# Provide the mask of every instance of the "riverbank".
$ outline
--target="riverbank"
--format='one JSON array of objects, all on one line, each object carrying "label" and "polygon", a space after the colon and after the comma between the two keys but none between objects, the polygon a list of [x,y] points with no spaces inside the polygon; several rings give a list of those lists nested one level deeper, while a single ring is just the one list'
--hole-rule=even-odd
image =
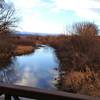
[{"label": "riverbank", "polygon": [[[98,41],[100,37],[99,36],[94,38],[91,37],[87,38],[80,37],[76,36],[66,36],[63,35],[59,36],[45,36],[39,37],[41,36],[34,38],[36,37],[31,37],[31,41],[33,38],[33,43],[35,42],[37,44],[45,44],[50,46],[54,48],[55,48],[57,56],[60,61],[59,72],[60,77],[59,75],[58,81],[57,88],[59,88],[59,90],[70,92],[77,93],[94,96],[100,96],[100,68],[96,65],[94,61],[90,60],[93,59],[96,61],[99,56],[99,52],[96,51],[100,51],[98,46],[99,46],[100,41]],[[80,56],[80,54],[84,54],[86,56]],[[89,57],[88,61],[87,58],[85,57]],[[95,51],[92,51],[91,53],[91,49]],[[82,52],[86,51],[85,52],[85,53]],[[98,63],[97,63],[98,65],[100,64]],[[88,49],[83,49],[86,48]],[[83,62],[85,63],[84,65]],[[88,46],[87,44],[88,42]],[[94,57],[93,55],[94,53]],[[83,61],[87,61],[85,62]],[[29,37],[28,38],[29,40]]]},{"label": "riverbank", "polygon": [[[60,65],[58,70],[59,72],[58,82],[57,85],[56,85],[59,90],[76,93],[84,94],[94,96],[100,96],[100,68],[97,66],[100,65],[98,59],[99,61],[99,52],[96,51],[100,51],[99,49],[99,45],[96,45],[100,43],[99,36],[94,38],[89,38],[85,39],[80,37],[74,36],[76,37],[61,35],[59,36],[27,36],[16,38],[17,37],[13,37],[17,39],[13,40],[16,45],[15,51],[15,55],[22,55],[27,54],[33,52],[36,47],[36,45],[42,45],[40,44],[48,45],[54,48],[58,58],[60,61]],[[95,51],[91,52],[91,47],[93,51],[94,50]],[[86,48],[88,49],[83,49]],[[98,41],[99,39],[99,43]],[[87,44],[88,42],[88,46]],[[32,46],[33,45],[35,46]],[[97,59],[94,59],[95,58]],[[99,65],[96,65],[97,64]]]},{"label": "riverbank", "polygon": [[[57,86],[60,90],[69,92],[82,94],[94,96],[100,96],[100,71],[98,57],[100,57],[99,54],[100,49],[99,46],[100,40],[99,42],[93,38],[93,40],[89,38],[90,39],[86,38],[88,39],[85,38],[85,42],[83,38],[78,38],[75,36],[76,37],[72,37],[69,39],[63,40],[60,44],[58,41],[58,45],[56,44],[55,46],[53,43],[53,47],[56,49],[56,53],[60,61],[60,65],[58,70],[60,73],[59,75],[58,82]],[[91,50],[92,47],[92,52]],[[88,46],[87,44],[88,42]],[[96,61],[93,61],[94,60]]]},{"label": "riverbank", "polygon": [[14,51],[14,55],[16,56],[23,55],[31,53],[35,50],[35,47],[33,46],[28,46],[22,45],[18,45]]}]

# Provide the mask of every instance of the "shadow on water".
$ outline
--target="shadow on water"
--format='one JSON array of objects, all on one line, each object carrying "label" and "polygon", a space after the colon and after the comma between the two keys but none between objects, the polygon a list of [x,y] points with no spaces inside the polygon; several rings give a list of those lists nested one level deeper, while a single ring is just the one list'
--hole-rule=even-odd
[{"label": "shadow on water", "polygon": [[0,68],[0,82],[5,83],[12,83],[17,80],[17,75],[15,67],[13,66],[13,62],[9,62],[9,64],[7,63],[6,62],[7,66]]},{"label": "shadow on water", "polygon": [[15,47],[6,41],[3,41],[2,39],[2,42],[0,38],[0,82],[13,83],[16,77],[15,72],[15,70],[13,66],[13,61],[15,58],[13,52],[14,48]]},{"label": "shadow on water", "polygon": [[14,63],[13,60],[14,62],[15,58],[12,54],[12,58],[11,55],[9,55],[5,52],[6,53],[0,53],[0,82],[5,83],[12,83],[16,81],[17,77],[17,75]]},{"label": "shadow on water", "polygon": [[[53,48],[47,46],[41,47],[35,50],[32,54],[20,56],[12,57],[10,57],[7,61],[2,59],[1,61],[3,62],[4,61],[6,65],[5,67],[1,67],[0,72],[0,81],[3,82],[11,83],[19,85],[29,86],[41,88],[52,89],[56,89],[54,85],[55,80],[54,82],[55,77],[57,77],[58,73],[53,69],[56,67],[58,67],[59,63],[59,62],[55,54],[55,52]],[[2,63],[0,61],[0,67]],[[9,61],[8,62],[8,63],[5,62]]]}]

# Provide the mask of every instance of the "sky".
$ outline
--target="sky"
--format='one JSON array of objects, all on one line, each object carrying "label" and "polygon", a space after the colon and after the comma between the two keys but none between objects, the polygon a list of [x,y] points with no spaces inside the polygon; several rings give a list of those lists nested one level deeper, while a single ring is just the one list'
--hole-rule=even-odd
[{"label": "sky", "polygon": [[54,34],[54,33],[58,34],[59,33],[65,33],[66,30],[69,31],[69,27],[75,23],[80,22],[88,21],[93,22],[99,26],[100,24],[100,0],[5,0],[6,2],[10,2],[14,3],[15,8],[17,9],[18,15],[21,19],[18,26],[19,26],[19,30],[22,31],[32,32],[49,33]]}]

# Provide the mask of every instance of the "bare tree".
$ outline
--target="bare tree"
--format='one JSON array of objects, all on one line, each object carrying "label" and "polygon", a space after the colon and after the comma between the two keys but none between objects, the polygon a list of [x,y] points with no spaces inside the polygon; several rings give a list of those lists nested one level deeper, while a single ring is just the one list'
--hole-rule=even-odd
[{"label": "bare tree", "polygon": [[98,35],[98,29],[97,25],[91,22],[83,22],[81,23],[75,23],[77,24],[73,25],[73,27],[75,34],[77,34],[83,36],[93,36]]},{"label": "bare tree", "polygon": [[16,23],[18,20],[15,15],[16,11],[15,13],[15,9],[13,5],[14,4],[8,4],[3,1],[1,2],[0,3],[0,59],[4,59],[5,56],[7,59],[11,57],[12,55],[13,57],[13,52],[15,48],[15,46],[16,46],[12,40],[13,40],[13,38],[9,38],[10,35],[15,32]]},{"label": "bare tree", "polygon": [[[100,37],[95,35],[99,34],[98,33],[98,29],[96,25],[87,22],[85,23],[75,24],[74,27],[76,34],[79,34],[77,35],[73,35],[68,39],[66,39],[62,45],[58,46],[58,51],[57,49],[59,55],[58,56],[60,60],[59,75],[58,84],[55,85],[60,89],[68,92],[81,93],[83,92],[85,95],[86,93],[90,95],[93,93],[96,95],[100,95],[100,94],[97,93],[97,91],[100,91],[99,89],[100,85],[100,65]],[[92,85],[92,90],[91,88]]]},{"label": "bare tree", "polygon": [[13,5],[14,4],[11,4],[1,3],[2,6],[0,8],[0,35],[2,35],[6,33],[7,34],[8,33],[12,33],[14,30],[16,26],[16,23],[18,20],[15,15],[15,9]]}]

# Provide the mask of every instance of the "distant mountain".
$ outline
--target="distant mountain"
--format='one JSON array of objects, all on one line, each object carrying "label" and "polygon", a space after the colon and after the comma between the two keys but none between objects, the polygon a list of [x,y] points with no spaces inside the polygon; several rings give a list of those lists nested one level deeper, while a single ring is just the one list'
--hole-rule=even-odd
[{"label": "distant mountain", "polygon": [[42,33],[30,32],[16,32],[17,35],[36,35],[40,36],[53,35],[62,35],[58,33],[59,34],[55,33]]}]

